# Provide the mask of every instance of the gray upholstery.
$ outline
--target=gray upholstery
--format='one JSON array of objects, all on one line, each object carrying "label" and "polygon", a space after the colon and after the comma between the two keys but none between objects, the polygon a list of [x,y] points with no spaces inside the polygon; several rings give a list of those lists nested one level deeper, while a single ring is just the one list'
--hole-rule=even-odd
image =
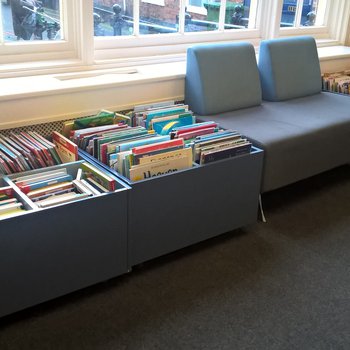
[{"label": "gray upholstery", "polygon": [[195,113],[204,115],[214,113],[219,113],[257,105],[261,103],[262,98],[258,68],[257,67],[254,47],[248,43],[228,43],[224,44],[217,44],[197,45],[187,50],[187,69],[185,83],[185,102],[191,106],[191,110]]},{"label": "gray upholstery", "polygon": [[[234,129],[248,137],[257,146],[264,150],[264,165],[261,192],[266,192],[286,185],[341,165],[350,162],[350,97],[342,95],[321,92],[321,75],[315,40],[310,37],[297,37],[293,38],[268,40],[261,43],[259,58],[260,79],[258,74],[252,46],[246,43],[236,44],[212,44],[188,49],[185,96],[185,100],[197,115],[199,120],[214,120],[223,128]],[[277,102],[264,101],[260,106],[262,87],[263,99]]]},{"label": "gray upholstery", "polygon": [[238,110],[226,113],[206,116],[199,116],[198,120],[215,120],[223,128],[235,129],[244,134],[258,146],[265,150],[264,167],[261,192],[266,192],[283,186],[341,165],[350,162],[350,97],[331,93],[320,93],[316,95],[280,102],[265,102],[260,106]]},{"label": "gray upholstery", "polygon": [[321,74],[319,60],[315,40],[311,37],[305,36],[303,37],[295,37],[284,39],[275,39],[262,41],[260,44],[259,55],[259,62],[258,64],[264,100],[273,101],[279,101],[303,97],[321,92]]}]

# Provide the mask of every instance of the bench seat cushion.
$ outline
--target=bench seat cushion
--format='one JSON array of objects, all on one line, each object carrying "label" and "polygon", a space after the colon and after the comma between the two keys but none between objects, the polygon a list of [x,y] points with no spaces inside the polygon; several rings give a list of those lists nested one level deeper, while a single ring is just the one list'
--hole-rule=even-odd
[{"label": "bench seat cushion", "polygon": [[280,102],[264,102],[262,105],[217,115],[199,116],[198,119],[203,121],[214,120],[222,127],[226,129],[234,129],[246,136],[257,146],[265,151],[263,179],[261,192],[266,192],[300,180],[346,163],[350,162],[350,97],[342,95],[322,92],[316,95]]},{"label": "bench seat cushion", "polygon": [[232,111],[237,109],[255,106],[260,104],[262,100],[262,95],[259,74],[256,61],[255,51],[253,45],[249,43],[242,42],[240,43],[219,43],[195,45],[187,50],[187,63],[185,83],[185,101],[193,112],[203,115]]},{"label": "bench seat cushion", "polygon": [[263,99],[269,101],[282,101],[316,94],[321,92],[321,73],[316,43],[314,38],[307,36],[296,37],[266,40],[262,41],[260,45],[259,56],[259,69],[263,95]]}]

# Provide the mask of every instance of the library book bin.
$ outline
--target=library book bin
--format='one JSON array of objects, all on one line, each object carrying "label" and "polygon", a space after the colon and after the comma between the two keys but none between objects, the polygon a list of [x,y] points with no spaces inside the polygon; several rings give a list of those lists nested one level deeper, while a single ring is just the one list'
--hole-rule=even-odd
[{"label": "library book bin", "polygon": [[194,164],[192,168],[136,182],[132,182],[106,166],[114,175],[119,177],[132,188],[128,193],[128,262],[130,267],[218,235],[255,222],[258,214],[258,205],[263,159],[263,150],[253,147],[251,153],[203,165]]},{"label": "library book bin", "polygon": [[[27,211],[19,216],[0,219],[0,279],[1,283],[0,306],[0,317],[77,290],[114,277],[127,272],[127,196],[128,188],[119,181],[115,192],[104,194],[81,200],[44,209],[38,209],[19,189],[11,180],[11,176],[0,178],[1,186],[12,186],[15,192],[15,196],[22,202]],[[43,168],[52,170],[60,167],[66,167],[69,174],[76,176],[80,161],[47,168]],[[44,170],[40,169],[20,174],[34,173]]]}]

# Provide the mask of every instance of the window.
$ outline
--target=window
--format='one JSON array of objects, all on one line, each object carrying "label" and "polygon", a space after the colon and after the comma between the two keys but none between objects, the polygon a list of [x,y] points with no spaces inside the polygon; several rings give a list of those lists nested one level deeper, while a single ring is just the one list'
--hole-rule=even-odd
[{"label": "window", "polygon": [[281,21],[281,27],[294,27],[324,25],[325,7],[326,1],[320,0],[284,0],[283,3]]},{"label": "window", "polygon": [[0,64],[6,63],[6,66],[0,66],[0,72],[7,70],[19,75],[20,71],[25,71],[27,66],[32,66],[37,65],[46,66],[43,62],[48,61],[47,65],[57,65],[58,60],[64,60],[63,65],[69,65],[68,59],[80,60],[83,56],[80,44],[80,39],[84,30],[84,25],[77,13],[84,8],[84,4],[78,9],[77,1],[59,0],[1,0],[0,13]]},{"label": "window", "polygon": [[1,4],[2,20],[2,42],[12,42],[18,40],[60,40],[61,36],[60,5],[59,0],[44,0],[40,1],[30,0],[22,1],[24,0],[2,0]]},{"label": "window", "polygon": [[[249,16],[251,4],[250,0],[229,0],[225,1],[195,0],[188,0],[184,1],[176,0],[167,0],[163,1],[155,0],[143,0],[139,3],[138,12],[133,11],[134,6],[134,1],[126,0],[121,3],[116,3],[109,8],[108,7],[109,2],[105,0],[94,0],[95,36],[123,36],[132,34],[136,35],[157,34],[171,34],[180,32],[202,32],[219,30],[242,29],[248,28],[250,22],[250,28],[255,28],[255,19]],[[138,28],[136,31],[132,29],[134,27]],[[258,1],[254,1],[255,7]]]},{"label": "window", "polygon": [[[122,67],[148,63],[169,62],[184,59],[187,47],[196,43],[234,41],[245,40],[257,45],[261,39],[283,36],[306,34],[314,35],[318,39],[323,39],[323,43],[330,41],[334,44],[345,43],[350,11],[350,0],[344,0],[39,0],[1,0],[0,11],[0,77],[5,74],[29,74],[34,66],[46,67],[42,72],[52,72],[79,69]],[[28,17],[20,21],[22,28],[27,20],[26,28],[29,39],[15,32],[12,14],[12,8],[17,1],[35,2],[30,9],[26,9]]]},{"label": "window", "polygon": [[142,2],[148,3],[161,6],[164,6],[164,0],[142,0]]}]

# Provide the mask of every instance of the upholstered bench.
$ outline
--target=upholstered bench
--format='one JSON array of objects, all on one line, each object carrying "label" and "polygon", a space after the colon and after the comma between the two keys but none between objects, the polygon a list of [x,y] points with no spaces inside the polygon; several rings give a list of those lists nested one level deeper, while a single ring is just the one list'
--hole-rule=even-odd
[{"label": "upholstered bench", "polygon": [[253,45],[246,43],[197,45],[187,50],[187,68],[185,90],[185,100],[201,121],[216,120],[222,128],[237,130],[246,136],[256,145],[265,151],[261,193],[269,191],[350,162],[350,99],[346,96],[321,92],[321,74],[315,41],[310,36],[262,41],[260,48],[258,66]]}]

